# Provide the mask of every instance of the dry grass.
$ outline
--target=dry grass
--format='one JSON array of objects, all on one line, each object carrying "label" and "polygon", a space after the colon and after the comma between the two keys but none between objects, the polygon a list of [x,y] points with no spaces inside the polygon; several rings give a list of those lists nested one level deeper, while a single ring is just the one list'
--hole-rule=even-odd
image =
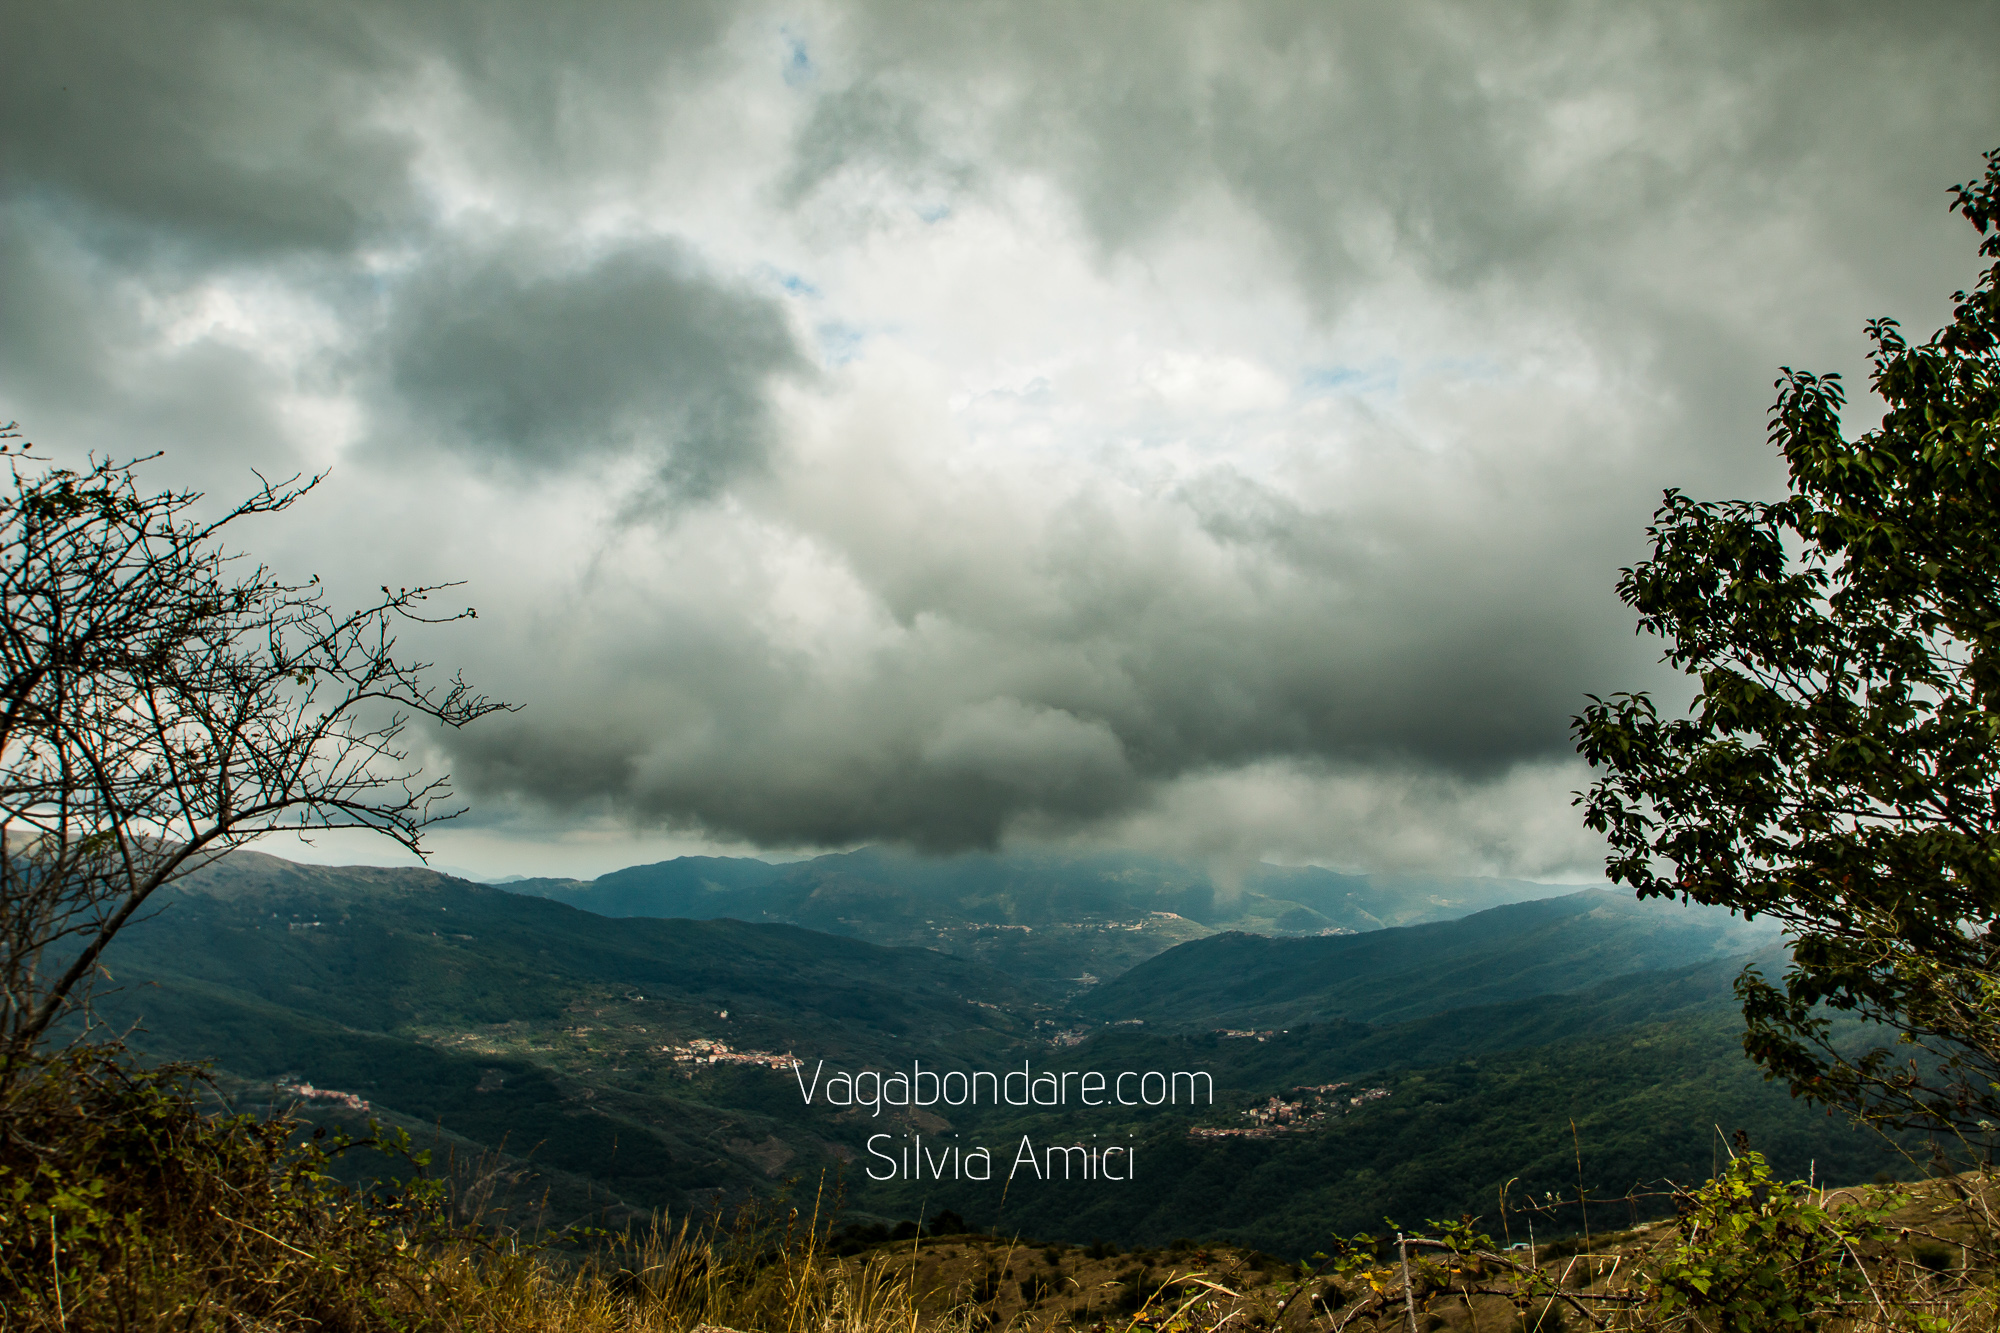
[{"label": "dry grass", "polygon": [[611,1240],[586,1261],[570,1262],[544,1254],[501,1255],[485,1247],[461,1245],[435,1252],[427,1260],[439,1288],[426,1320],[431,1327],[511,1333],[684,1333],[704,1325],[785,1333],[969,1333],[978,1321],[970,1308],[937,1316],[924,1313],[906,1281],[881,1257],[854,1265],[832,1261],[818,1251],[810,1225],[799,1225],[786,1242],[770,1250],[743,1249],[741,1232],[727,1236],[661,1223],[636,1236]]},{"label": "dry grass", "polygon": [[[1987,1333],[2000,1328],[2000,1183],[1988,1170],[1888,1188],[1809,1191],[1803,1199],[1833,1219],[1869,1217],[1849,1232],[1867,1239],[1840,1240],[1834,1226],[1819,1228],[1851,1279],[1844,1293],[1780,1316],[1660,1305],[1662,1275],[1670,1254],[1690,1241],[1688,1217],[1544,1247],[1534,1256],[1413,1249],[1413,1322],[1395,1260],[1362,1272],[1345,1305],[1327,1311],[1315,1326],[1326,1329],[1408,1329],[1465,1333],[1578,1333],[1595,1328],[1630,1333]],[[1790,1282],[1780,1266],[1777,1284],[1797,1295],[1805,1281]]]}]

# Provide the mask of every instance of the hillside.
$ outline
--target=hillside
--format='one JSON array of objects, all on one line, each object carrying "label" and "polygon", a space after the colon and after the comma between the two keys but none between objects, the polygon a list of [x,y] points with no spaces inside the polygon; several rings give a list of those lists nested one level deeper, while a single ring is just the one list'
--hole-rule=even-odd
[{"label": "hillside", "polygon": [[1223,883],[1201,862],[1122,854],[1009,853],[927,858],[878,847],[783,865],[748,859],[689,857],[612,872],[593,881],[532,879],[509,882],[506,890],[551,898],[604,915],[784,922],[888,945],[921,946],[970,957],[1079,993],[1177,944],[1231,930],[1281,935],[1341,934],[1454,917],[1496,904],[1552,896],[1561,889],[1515,880],[1346,875],[1314,867],[1255,866],[1237,883]]},{"label": "hillside", "polygon": [[[1024,1132],[1036,1141],[1133,1143],[1144,1188],[1023,1176],[995,1206],[989,1191],[950,1182],[901,1190],[902,1213],[947,1207],[1011,1233],[1080,1241],[1109,1236],[1127,1244],[1161,1245],[1190,1234],[1297,1258],[1359,1231],[1380,1232],[1385,1216],[1409,1227],[1463,1213],[1484,1216],[1494,1230],[1500,1186],[1511,1180],[1515,1199],[1554,1191],[1574,1195],[1580,1155],[1585,1185],[1597,1200],[1707,1178],[1739,1129],[1788,1175],[1860,1182],[1907,1165],[1876,1138],[1787,1099],[1742,1058],[1739,1021],[1723,1006],[1692,1008],[1671,1020],[1593,1033],[1585,1015],[1575,1036],[1535,1047],[1406,1065],[1393,1054],[1412,1036],[1435,1035],[1441,1027],[1477,1033],[1487,1013],[1468,1009],[1439,1017],[1429,1035],[1400,1026],[1347,1033],[1321,1044],[1318,1032],[1272,1037],[1257,1051],[1256,1069],[1200,1048],[1158,1053],[1216,1069],[1220,1103],[1213,1114],[1044,1119],[981,1126],[986,1141],[1002,1145],[1004,1162]],[[1340,1097],[1368,1091],[1375,1096],[1305,1132],[1260,1134],[1248,1115],[1274,1098],[1310,1107],[1299,1087],[1345,1082]],[[1539,1223],[1544,1236],[1578,1229],[1574,1210]],[[1615,1226],[1660,1210],[1662,1203],[1617,1206]],[[1198,1136],[1197,1129],[1235,1130],[1234,1135]]]},{"label": "hillside", "polygon": [[[1578,990],[1447,1009],[1399,1022],[1309,1021],[1287,1030],[1162,1032],[1148,1024],[1107,1026],[1048,1064],[1057,1069],[1206,1069],[1218,1092],[1214,1107],[995,1114],[958,1127],[989,1142],[1135,1142],[1149,1182],[1143,1189],[1108,1189],[1097,1183],[1016,1181],[992,1216],[1005,1229],[1039,1237],[1160,1245],[1189,1233],[1188,1218],[1201,1218],[1199,1235],[1287,1255],[1311,1253],[1330,1235],[1378,1229],[1385,1215],[1409,1224],[1467,1212],[1495,1219],[1498,1187],[1511,1178],[1516,1196],[1576,1190],[1578,1154],[1594,1197],[1618,1197],[1640,1185],[1706,1179],[1719,1146],[1740,1129],[1785,1173],[1858,1181],[1906,1165],[1884,1142],[1790,1099],[1745,1059],[1731,983],[1743,966],[1781,967],[1785,952],[1777,948],[1615,977]],[[994,1206],[975,1189],[947,1182],[900,1190],[903,1212],[947,1207],[971,1217]],[[1291,1120],[1271,1120],[1272,1105],[1287,1106]],[[1554,1225],[1572,1229],[1581,1219],[1565,1214]]]},{"label": "hillside", "polygon": [[560,1016],[574,1010],[581,994],[616,994],[637,1023],[705,1027],[748,1044],[794,1041],[806,1034],[847,1058],[890,1058],[947,1038],[984,1050],[1025,1029],[1027,1013],[1047,1006],[1041,991],[980,964],[925,950],[894,950],[835,940],[800,928],[717,920],[615,920],[421,870],[312,867],[244,851],[174,886],[172,908],[118,942],[123,955],[184,976],[277,999],[310,997],[316,1016],[361,1028],[429,1030]]},{"label": "hillside", "polygon": [[1604,890],[1496,907],[1453,921],[1381,930],[1364,935],[1285,939],[1232,932],[1180,946],[1143,963],[1077,1001],[1083,1013],[1103,1021],[1132,1020],[1179,1029],[1280,1027],[1335,1017],[1367,1022],[1396,1022],[1448,1009],[1582,989],[1613,977],[1746,954],[1776,941],[1774,928],[1742,921],[1721,910],[1650,901]]},{"label": "hillside", "polygon": [[[1305,1254],[1330,1230],[1473,1208],[1495,1178],[1536,1173],[1579,1147],[1608,1183],[1680,1171],[1703,1153],[1714,1124],[1745,1128],[1780,1155],[1873,1174],[1881,1150],[1763,1085],[1741,1056],[1729,983],[1762,935],[1726,918],[1597,892],[1491,910],[1466,920],[1315,939],[1218,934],[1182,945],[1085,997],[1087,1013],[1049,989],[972,960],[766,922],[613,918],[424,871],[305,867],[242,853],[180,886],[171,905],[121,938],[108,959],[121,989],[99,1007],[109,1019],[144,1022],[135,1042],[154,1055],[214,1059],[226,1089],[253,1106],[303,1082],[367,1100],[370,1114],[473,1155],[495,1153],[565,1217],[599,1208],[687,1207],[837,1177],[858,1214],[893,1220],[950,1207],[976,1226],[1019,1227],[1039,1238],[1157,1242],[1192,1233]],[[804,1104],[783,1056],[834,1069],[942,1068],[1208,1071],[1215,1101],[1199,1107],[838,1109]],[[874,1133],[1011,1152],[1017,1141],[1134,1143],[1146,1168],[1132,1189],[868,1180],[865,1146]],[[1331,1083],[1384,1091],[1298,1129],[1247,1134],[1271,1099],[1304,1105]],[[319,1105],[313,1115],[359,1124],[360,1114]]]},{"label": "hillside", "polygon": [[309,867],[243,851],[177,885],[162,911],[124,932],[105,958],[119,988],[98,1009],[113,1022],[142,1024],[133,1045],[157,1058],[214,1059],[224,1073],[251,1086],[303,1082],[350,1093],[413,1125],[439,1124],[487,1148],[509,1143],[545,1166],[602,1181],[632,1204],[681,1206],[714,1190],[741,1196],[801,1153],[821,1160],[825,1146],[786,1096],[783,1071],[727,1057],[695,1081],[690,1043],[722,1041],[731,1052],[808,1050],[852,1063],[905,1061],[943,1046],[994,1059],[1052,1010],[1040,993],[978,963],[923,950],[892,950],[785,926],[717,920],[615,920],[421,870]]}]

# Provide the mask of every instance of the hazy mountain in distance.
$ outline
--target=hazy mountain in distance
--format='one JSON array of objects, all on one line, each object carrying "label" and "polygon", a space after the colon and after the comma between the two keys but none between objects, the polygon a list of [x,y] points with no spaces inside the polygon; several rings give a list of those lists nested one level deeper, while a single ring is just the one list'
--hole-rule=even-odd
[{"label": "hazy mountain in distance", "polygon": [[1013,852],[930,858],[880,847],[780,865],[744,858],[688,857],[615,871],[595,880],[523,879],[503,885],[509,891],[548,897],[604,915],[785,922],[889,945],[916,945],[976,958],[1037,979],[1084,989],[1178,944],[1228,930],[1277,935],[1333,935],[1453,918],[1499,904],[1560,895],[1568,889],[1516,880],[1343,874],[1316,867],[1257,865],[1236,884],[1220,883],[1203,862],[1125,853]]},{"label": "hazy mountain in distance", "polygon": [[1078,1008],[1100,1021],[1143,1020],[1148,1026],[1192,1029],[1281,1027],[1334,1018],[1373,1023],[1396,1022],[1458,1007],[1499,1003],[1536,995],[1578,991],[1617,976],[1742,956],[1780,942],[1775,925],[1745,921],[1723,909],[1640,899],[1626,893],[1593,889],[1559,897],[1492,908],[1454,921],[1392,928],[1361,935],[1308,938],[1274,938],[1239,932],[1222,933],[1162,953],[1080,999]]}]

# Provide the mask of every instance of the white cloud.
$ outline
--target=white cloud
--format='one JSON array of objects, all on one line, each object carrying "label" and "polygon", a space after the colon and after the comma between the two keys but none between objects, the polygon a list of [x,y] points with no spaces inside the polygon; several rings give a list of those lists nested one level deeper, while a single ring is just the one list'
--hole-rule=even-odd
[{"label": "white cloud", "polygon": [[36,336],[0,346],[0,409],[64,455],[169,448],[171,475],[228,496],[261,469],[336,468],[310,506],[254,535],[261,554],[352,588],[463,576],[480,621],[412,644],[529,709],[438,745],[483,812],[451,841],[458,859],[589,860],[627,849],[806,848],[890,837],[937,847],[1048,837],[1383,868],[1574,875],[1594,854],[1570,807],[1566,723],[1582,695],[1659,679],[1609,589],[1661,487],[1768,492],[1782,477],[1760,442],[1768,382],[1781,362],[1854,371],[1867,315],[1934,321],[1972,265],[1940,192],[1989,146],[2000,34],[1935,13],[1782,15],[1716,4],[1517,14],[1463,7],[1163,6],[641,6],[580,16],[556,34],[510,10],[354,3],[295,28],[197,4],[174,26],[38,15],[0,111],[10,143],[0,235],[0,298]]}]

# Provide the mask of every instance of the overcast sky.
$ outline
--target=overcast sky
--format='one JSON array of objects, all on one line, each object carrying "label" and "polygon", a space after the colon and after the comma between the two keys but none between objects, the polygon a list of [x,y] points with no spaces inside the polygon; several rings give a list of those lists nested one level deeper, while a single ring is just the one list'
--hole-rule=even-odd
[{"label": "overcast sky", "polygon": [[995,4],[0,3],[0,409],[54,458],[167,451],[148,477],[235,497],[262,472],[332,471],[307,505],[238,537],[285,573],[320,573],[354,599],[379,584],[464,579],[480,617],[420,646],[524,711],[434,742],[474,814],[434,839],[440,861],[488,873],[590,874],[687,850],[789,855],[887,840],[937,850],[1052,841],[1334,866],[1588,879],[1601,859],[1568,802],[1585,781],[1567,734],[1586,691],[1671,687],[1611,590],[1665,485],[1712,497],[1774,494],[1784,479],[1762,435],[1779,365],[1859,373],[1870,315],[1928,334],[1976,271],[1973,234],[1946,204],[2000,138],[2000,27],[1989,4]]}]

